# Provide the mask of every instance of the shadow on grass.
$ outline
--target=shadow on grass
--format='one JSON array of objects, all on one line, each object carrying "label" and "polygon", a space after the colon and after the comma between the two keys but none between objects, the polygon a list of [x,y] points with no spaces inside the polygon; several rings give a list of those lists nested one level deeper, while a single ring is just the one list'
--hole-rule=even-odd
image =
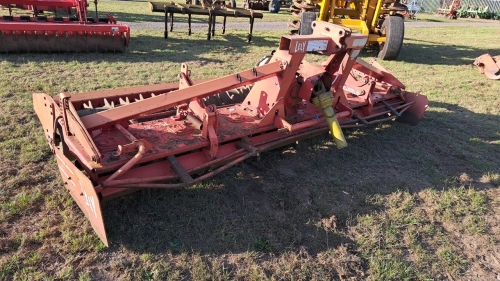
[{"label": "shadow on grass", "polygon": [[[164,13],[155,13],[151,12],[148,14],[132,13],[120,12],[111,10],[103,9],[98,10],[99,16],[103,16],[109,13],[113,15],[115,19],[119,22],[164,22]],[[95,11],[88,13],[93,17],[95,15]],[[144,1],[144,6],[148,8],[148,3]]]},{"label": "shadow on grass", "polygon": [[430,41],[413,39],[414,38],[405,39],[403,47],[397,61],[402,61],[410,63],[415,63],[433,65],[469,65],[473,64],[474,60],[481,55],[487,53],[494,55],[498,53],[498,49],[473,48],[469,46],[465,46],[456,44],[443,44]]},{"label": "shadow on grass", "polygon": [[305,247],[311,255],[337,247],[341,244],[355,246],[352,239],[336,229],[346,230],[350,221],[354,218],[380,210],[380,205],[374,205],[367,199],[377,195],[386,195],[402,189],[414,193],[427,189],[443,189],[459,186],[458,177],[466,173],[476,180],[493,171],[498,171],[500,148],[498,144],[500,128],[500,117],[495,115],[477,114],[456,105],[433,102],[419,125],[413,127],[397,123],[390,123],[358,130],[346,130],[349,146],[341,151],[335,148],[329,136],[325,135],[261,154],[261,160],[251,159],[199,185],[181,191],[166,191],[158,190],[142,191],[104,204],[104,212],[112,251],[118,244],[133,251],[148,253],[185,252],[190,251],[215,255],[256,251],[266,253],[283,253]]},{"label": "shadow on grass", "polygon": [[[42,63],[47,61],[64,63],[76,61],[81,63],[98,62],[108,62],[112,63],[119,62],[127,63],[142,62],[179,62],[179,63],[201,59],[207,63],[211,62],[216,63],[227,62],[214,58],[208,58],[204,55],[209,54],[213,55],[222,52],[226,52],[239,53],[243,55],[248,52],[249,48],[253,45],[269,48],[269,52],[279,46],[274,38],[269,39],[264,37],[253,36],[251,44],[247,43],[247,37],[245,33],[239,32],[232,34],[228,30],[224,36],[220,29],[216,29],[216,35],[210,40],[206,40],[207,31],[196,31],[196,35],[187,38],[187,31],[177,31],[171,34],[167,40],[162,37],[142,34],[132,37],[130,44],[125,53],[18,53],[0,54],[0,60],[9,62],[15,64],[23,65],[27,61]],[[159,34],[163,35],[163,31],[154,31]],[[255,57],[256,61],[261,57]]]}]

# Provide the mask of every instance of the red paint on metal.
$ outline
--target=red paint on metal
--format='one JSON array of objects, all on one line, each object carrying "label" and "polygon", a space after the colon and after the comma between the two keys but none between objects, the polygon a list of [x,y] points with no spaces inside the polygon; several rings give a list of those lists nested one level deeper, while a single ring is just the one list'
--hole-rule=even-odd
[{"label": "red paint on metal", "polygon": [[91,181],[67,159],[65,155],[57,149],[55,149],[56,158],[62,178],[71,195],[90,222],[99,237],[107,247],[109,246],[106,235],[106,233],[98,194],[97,194]]},{"label": "red paint on metal", "polygon": [[[4,16],[0,21],[0,30],[2,41],[1,52],[58,52],[119,51],[124,51],[129,44],[130,38],[130,27],[123,24],[118,24],[112,15],[107,15],[104,22],[100,19],[87,18],[87,0],[0,0],[0,5],[16,5],[22,7],[31,7],[36,16]],[[75,17],[41,17],[36,15],[40,9],[49,6],[53,9],[63,8],[71,14],[74,8]],[[27,45],[21,43],[17,44],[22,38]],[[88,40],[92,40],[89,45]]]},{"label": "red paint on metal", "polygon": [[484,54],[477,58],[476,59],[474,63],[478,67],[479,73],[484,74],[488,78],[494,80],[500,80],[500,56],[496,56],[494,57],[488,54]]},{"label": "red paint on metal", "polygon": [[[364,44],[362,35],[351,35],[348,30],[331,24],[321,23],[318,28],[325,32],[307,36],[282,37],[280,46],[268,64],[232,75],[199,83],[192,82],[187,64],[181,66],[180,83],[138,87],[82,94],[73,96],[66,94],[54,100],[45,94],[34,94],[35,110],[41,121],[49,143],[54,137],[53,128],[58,124],[67,125],[68,129],[62,132],[64,141],[70,149],[64,157],[74,156],[89,176],[84,181],[91,186],[96,195],[104,201],[144,188],[181,188],[204,180],[265,151],[328,131],[322,110],[311,103],[311,98],[326,94],[333,94],[334,100],[332,106],[342,127],[360,127],[395,119],[412,124],[420,120],[427,106],[427,97],[404,91],[404,85],[376,63],[369,64],[357,59],[357,55]],[[221,107],[205,104],[202,98],[250,84],[254,85],[243,102]],[[311,46],[323,46],[323,53],[329,56],[321,66],[313,65],[304,61],[304,55]],[[100,221],[95,221],[94,227],[104,242]],[[89,210],[81,204],[82,210],[89,216]],[[60,155],[61,151],[51,143],[52,148]],[[312,41],[328,42],[327,47],[322,43]]]}]

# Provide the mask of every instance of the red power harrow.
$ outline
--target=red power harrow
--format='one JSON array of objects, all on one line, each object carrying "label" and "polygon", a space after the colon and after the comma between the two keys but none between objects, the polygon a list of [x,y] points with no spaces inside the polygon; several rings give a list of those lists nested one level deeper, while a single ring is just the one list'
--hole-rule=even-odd
[{"label": "red power harrow", "polygon": [[[96,6],[96,18],[87,17],[87,0],[0,0],[0,5],[8,6],[11,13],[12,6],[30,9],[35,16],[28,15],[14,16],[10,13],[0,19],[0,52],[8,53],[13,52],[124,52],[129,43],[130,37],[130,28],[126,25],[118,24],[112,15],[102,18],[97,18],[97,1],[94,2]],[[43,11],[53,11],[57,14],[61,10],[70,15],[63,17],[59,16],[49,17],[42,15]]]},{"label": "red power harrow", "polygon": [[[235,74],[216,79],[193,82],[187,64],[182,64],[179,83],[144,86],[71,95],[66,92],[54,97],[41,93],[33,95],[35,110],[42,124],[45,136],[56,157],[60,172],[66,187],[87,217],[103,242],[108,245],[101,208],[101,202],[141,189],[156,188],[181,188],[204,180],[265,151],[330,131],[338,148],[346,146],[341,128],[361,127],[393,119],[415,125],[421,119],[428,104],[426,96],[405,91],[404,85],[377,63],[367,63],[357,57],[367,40],[367,36],[351,33],[350,29],[324,22],[313,22],[314,33],[310,35],[282,37],[279,46],[267,63]],[[308,51],[316,51],[328,56],[322,65],[314,65],[302,59]],[[250,89],[241,102],[235,104],[226,91]]]}]

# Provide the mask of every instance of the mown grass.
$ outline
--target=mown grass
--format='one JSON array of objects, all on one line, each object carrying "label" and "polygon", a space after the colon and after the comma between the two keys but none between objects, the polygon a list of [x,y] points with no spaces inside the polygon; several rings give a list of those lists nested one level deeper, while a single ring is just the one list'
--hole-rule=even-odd
[{"label": "mown grass", "polygon": [[414,21],[433,22],[457,22],[457,20],[447,19],[446,17],[437,15],[432,13],[417,13],[415,18],[411,20],[406,20],[409,21]]},{"label": "mown grass", "polygon": [[[188,37],[180,31],[166,41],[155,31],[133,31],[131,45],[125,54],[0,54],[3,78],[0,82],[0,183],[0,280],[365,280],[429,280],[452,279],[493,280],[500,269],[494,259],[499,259],[500,217],[499,81],[488,80],[471,65],[475,57],[485,53],[496,54],[497,46],[492,38],[499,35],[498,28],[462,27],[408,29],[401,60],[381,63],[406,84],[408,89],[429,96],[430,106],[420,124],[414,127],[391,123],[345,132],[349,146],[338,151],[328,136],[321,136],[263,154],[259,160],[251,159],[203,183],[181,191],[143,191],[106,203],[103,207],[111,248],[104,248],[84,216],[64,188],[54,159],[46,144],[31,102],[32,92],[57,93],[64,90],[74,93],[138,85],[176,81],[181,62],[188,62],[194,78],[216,77],[252,67],[255,62],[277,46],[279,37],[287,31],[255,32],[253,44],[246,44],[246,32],[237,30],[208,42],[200,32]],[[310,60],[320,61],[316,55],[308,55]],[[364,51],[367,58],[376,54]]]}]

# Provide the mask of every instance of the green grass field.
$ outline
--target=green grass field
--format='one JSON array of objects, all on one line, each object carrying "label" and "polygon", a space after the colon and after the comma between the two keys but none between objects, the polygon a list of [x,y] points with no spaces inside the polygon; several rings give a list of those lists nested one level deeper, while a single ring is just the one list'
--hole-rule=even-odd
[{"label": "green grass field", "polygon": [[[472,63],[477,56],[486,53],[498,56],[499,27],[432,27],[434,28],[407,28],[403,50],[398,61],[379,61],[407,86],[407,90],[428,95],[430,106],[421,122],[413,127],[394,122],[346,132],[348,147],[338,151],[327,134],[262,154],[260,160],[251,159],[207,181],[184,190],[172,191],[155,190],[139,192],[102,204],[111,246],[106,249],[93,231],[90,224],[65,189],[33,108],[31,96],[35,91],[56,94],[62,91],[73,93],[175,81],[182,62],[188,62],[194,78],[218,77],[249,68],[278,45],[279,39],[286,31],[254,31],[254,44],[246,44],[246,30],[229,30],[225,36],[218,35],[211,41],[205,41],[205,32],[196,32],[189,38],[180,30],[164,41],[161,31],[132,31],[131,45],[125,54],[0,54],[2,77],[0,84],[0,280],[495,280],[500,272],[500,81],[493,81],[478,73]],[[125,9],[114,2],[102,2],[102,11]],[[147,11],[134,13],[127,9],[130,19],[147,20]],[[363,51],[362,56],[367,59],[377,54]],[[311,61],[321,61],[317,55],[307,55]]]}]

